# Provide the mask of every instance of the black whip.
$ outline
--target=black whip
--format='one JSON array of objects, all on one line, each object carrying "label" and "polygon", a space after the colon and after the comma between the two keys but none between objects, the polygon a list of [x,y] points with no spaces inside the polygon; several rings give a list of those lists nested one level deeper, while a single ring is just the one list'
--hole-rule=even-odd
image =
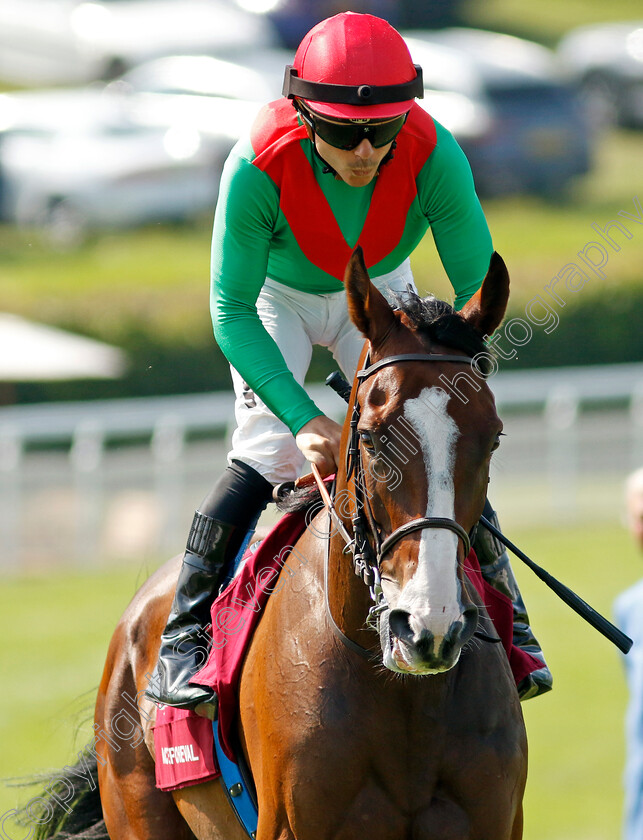
[{"label": "black whip", "polygon": [[481,516],[480,523],[527,565],[531,570],[569,606],[592,626],[613,643],[620,650],[625,654],[629,651],[633,644],[632,640],[573,591],[532,560],[517,547],[483,516]]},{"label": "black whip", "polygon": [[332,388],[347,404],[350,398],[351,386],[340,371],[335,371],[328,375],[325,381],[325,384]]}]

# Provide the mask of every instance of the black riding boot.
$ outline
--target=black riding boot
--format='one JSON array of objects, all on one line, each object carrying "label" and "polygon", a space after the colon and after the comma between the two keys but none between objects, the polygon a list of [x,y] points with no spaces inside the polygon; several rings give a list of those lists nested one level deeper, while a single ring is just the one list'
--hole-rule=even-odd
[{"label": "black riding boot", "polygon": [[167,624],[162,636],[157,665],[145,693],[153,701],[180,708],[192,708],[204,704],[210,707],[212,715],[216,710],[216,695],[210,688],[189,684],[189,680],[205,664],[210,638],[205,629],[210,622],[210,606],[232,566],[250,528],[254,529],[257,519],[271,497],[272,485],[252,468],[240,462],[233,461],[194,517]]},{"label": "black riding boot", "polygon": [[[508,554],[503,544],[480,523],[476,531],[473,546],[479,561],[483,577],[493,588],[509,597],[513,605],[513,643],[542,663],[542,667],[533,672],[523,679],[518,686],[518,692],[521,700],[529,699],[552,689],[553,679],[545,660],[542,650],[530,627],[529,618],[510,563]],[[495,512],[487,499],[485,505],[484,516],[500,531],[500,526]]]}]

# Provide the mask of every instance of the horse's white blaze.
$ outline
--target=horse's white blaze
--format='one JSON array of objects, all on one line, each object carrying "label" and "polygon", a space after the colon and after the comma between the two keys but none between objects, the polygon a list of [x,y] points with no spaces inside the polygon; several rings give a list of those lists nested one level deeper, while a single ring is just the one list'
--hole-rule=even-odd
[{"label": "horse's white blaze", "polygon": [[[422,531],[416,572],[401,592],[397,607],[410,613],[411,628],[417,633],[426,627],[434,634],[438,643],[453,623],[462,617],[457,576],[457,535],[450,530],[430,528]],[[405,401],[404,414],[414,430],[421,448],[425,466],[428,491],[426,517],[454,518],[454,472],[456,443],[459,433],[458,426],[446,410],[450,395],[440,387],[424,388],[418,397]]]}]

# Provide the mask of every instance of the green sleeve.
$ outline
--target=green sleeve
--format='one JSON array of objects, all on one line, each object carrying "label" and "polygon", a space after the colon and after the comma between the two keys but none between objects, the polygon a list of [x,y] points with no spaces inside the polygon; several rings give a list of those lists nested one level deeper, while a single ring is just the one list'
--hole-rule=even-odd
[{"label": "green sleeve", "polygon": [[436,247],[442,263],[455,292],[455,308],[460,310],[479,288],[486,274],[493,249],[491,236],[477,195],[470,167],[465,155],[451,134],[436,121],[437,145],[424,167],[418,179],[419,199],[424,213],[430,224]]},{"label": "green sleeve", "polygon": [[223,170],[214,223],[211,264],[211,312],[215,337],[227,359],[249,385],[295,435],[309,420],[322,413],[293,377],[277,345],[265,329],[257,313],[256,302],[265,280],[270,244],[279,211],[279,200],[276,187],[267,175],[252,165],[249,158],[236,151],[230,156]]}]

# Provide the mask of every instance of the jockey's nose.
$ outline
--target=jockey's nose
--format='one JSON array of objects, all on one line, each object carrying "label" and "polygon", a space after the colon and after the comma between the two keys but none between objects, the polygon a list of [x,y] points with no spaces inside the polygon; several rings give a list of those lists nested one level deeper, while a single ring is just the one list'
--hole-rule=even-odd
[{"label": "jockey's nose", "polygon": [[356,156],[367,159],[373,156],[375,152],[375,149],[367,138],[363,138],[359,145],[354,148],[353,151]]}]

